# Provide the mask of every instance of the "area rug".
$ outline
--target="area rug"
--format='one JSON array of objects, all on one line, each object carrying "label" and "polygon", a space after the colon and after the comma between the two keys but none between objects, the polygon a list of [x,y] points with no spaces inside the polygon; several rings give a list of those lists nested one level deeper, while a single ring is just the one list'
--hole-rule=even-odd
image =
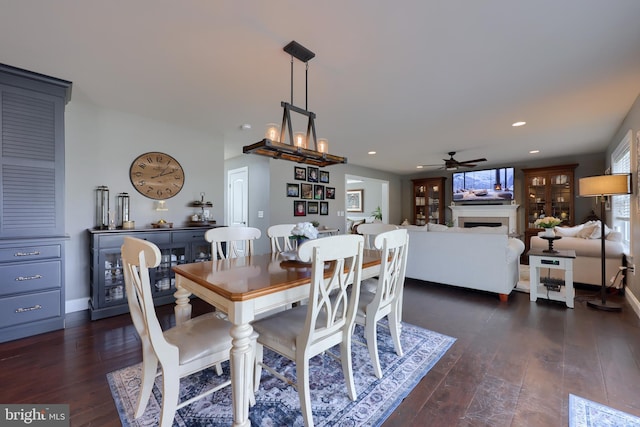
[{"label": "area rug", "polygon": [[[379,426],[385,420],[452,345],[456,339],[403,322],[401,338],[404,352],[402,357],[396,356],[388,329],[378,326],[378,342],[383,378],[379,379],[375,376],[366,346],[354,343],[352,347],[354,376],[358,398],[355,402],[349,399],[340,363],[328,353],[312,358],[310,369],[311,395],[314,423],[318,426]],[[256,394],[256,405],[250,408],[249,414],[252,426],[304,426],[297,391],[264,370],[259,390]],[[161,377],[157,378],[150,401],[142,417],[134,421],[133,417],[141,376],[141,363],[107,374],[107,378],[123,426],[146,426],[158,424],[161,398]],[[230,386],[179,410],[174,421],[174,426],[227,426],[232,424]],[[229,367],[225,362],[223,375],[219,378],[211,368],[183,379],[181,383],[180,397],[182,401],[227,378]],[[295,364],[265,348],[264,355],[265,362],[290,378],[295,378]],[[357,325],[354,340],[364,342],[364,330]]]},{"label": "area rug", "polygon": [[569,427],[603,427],[607,426],[626,427],[640,427],[640,418],[589,400],[570,394],[569,397]]}]

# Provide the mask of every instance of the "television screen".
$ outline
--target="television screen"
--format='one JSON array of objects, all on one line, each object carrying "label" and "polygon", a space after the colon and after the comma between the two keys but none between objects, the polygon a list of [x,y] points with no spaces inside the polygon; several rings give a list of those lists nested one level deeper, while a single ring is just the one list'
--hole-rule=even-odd
[{"label": "television screen", "polygon": [[453,175],[453,201],[458,202],[501,202],[513,200],[514,196],[513,192],[514,188],[514,169],[510,167],[481,170],[473,170],[462,172],[455,172]]}]

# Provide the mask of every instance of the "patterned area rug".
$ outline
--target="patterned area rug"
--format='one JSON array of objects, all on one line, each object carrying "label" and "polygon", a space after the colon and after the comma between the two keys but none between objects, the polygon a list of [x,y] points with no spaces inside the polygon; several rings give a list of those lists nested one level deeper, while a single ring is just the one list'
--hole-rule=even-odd
[{"label": "patterned area rug", "polygon": [[[354,343],[352,347],[354,374],[358,399],[355,403],[349,399],[340,363],[328,354],[318,356],[312,359],[310,368],[311,390],[314,423],[318,426],[348,425],[353,426],[379,426],[392,412],[453,344],[456,339],[408,324],[404,323],[401,336],[404,353],[403,358],[395,355],[389,329],[378,326],[378,342],[383,378],[379,380],[375,377],[366,346]],[[263,370],[261,385],[256,395],[257,404],[250,409],[250,419],[253,426],[304,426],[297,391]],[[134,421],[133,417],[141,376],[141,364],[106,374],[123,426],[140,426],[157,425],[159,421],[161,376],[157,378],[150,401],[143,416]],[[174,421],[174,426],[227,426],[232,424],[230,386],[200,400],[179,410]],[[180,397],[182,401],[225,379],[229,372],[228,364],[223,364],[224,372],[223,377],[218,377],[210,369],[181,380]],[[295,378],[295,364],[266,349],[264,353],[265,362],[290,378]],[[364,342],[363,329],[357,325],[354,340]]]},{"label": "patterned area rug", "polygon": [[634,416],[611,408],[589,400],[570,394],[569,399],[569,427],[603,427],[607,426],[626,427],[640,427],[640,418]]}]

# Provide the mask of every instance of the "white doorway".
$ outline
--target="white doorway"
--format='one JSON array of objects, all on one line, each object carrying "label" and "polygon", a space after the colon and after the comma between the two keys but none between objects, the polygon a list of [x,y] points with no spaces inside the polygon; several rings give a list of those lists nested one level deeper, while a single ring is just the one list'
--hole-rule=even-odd
[{"label": "white doorway", "polygon": [[[227,219],[226,224],[231,227],[236,226],[248,226],[248,167],[242,167],[228,171],[227,179],[228,183],[227,200]],[[238,252],[241,257],[244,253],[243,241],[238,247]]]},{"label": "white doorway", "polygon": [[345,212],[345,229],[348,229],[349,219],[366,219],[368,222],[373,220],[373,211],[380,207],[383,223],[389,223],[389,181],[354,175],[345,175],[345,190],[363,189],[363,208],[362,212]]}]

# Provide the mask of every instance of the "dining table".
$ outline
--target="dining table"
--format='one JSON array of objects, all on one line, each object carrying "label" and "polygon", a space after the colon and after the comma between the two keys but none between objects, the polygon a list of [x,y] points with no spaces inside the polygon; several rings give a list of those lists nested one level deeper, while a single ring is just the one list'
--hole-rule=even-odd
[{"label": "dining table", "polygon": [[[176,289],[175,317],[177,325],[191,318],[190,296],[193,295],[210,304],[225,315],[232,325],[230,332],[232,343],[230,358],[233,422],[233,426],[250,426],[249,407],[253,384],[255,337],[251,323],[256,317],[308,299],[310,290],[311,264],[301,262],[290,256],[269,253],[242,257],[184,264],[174,266]],[[363,254],[362,280],[379,275],[380,261],[380,252],[375,250],[365,250]]]}]

